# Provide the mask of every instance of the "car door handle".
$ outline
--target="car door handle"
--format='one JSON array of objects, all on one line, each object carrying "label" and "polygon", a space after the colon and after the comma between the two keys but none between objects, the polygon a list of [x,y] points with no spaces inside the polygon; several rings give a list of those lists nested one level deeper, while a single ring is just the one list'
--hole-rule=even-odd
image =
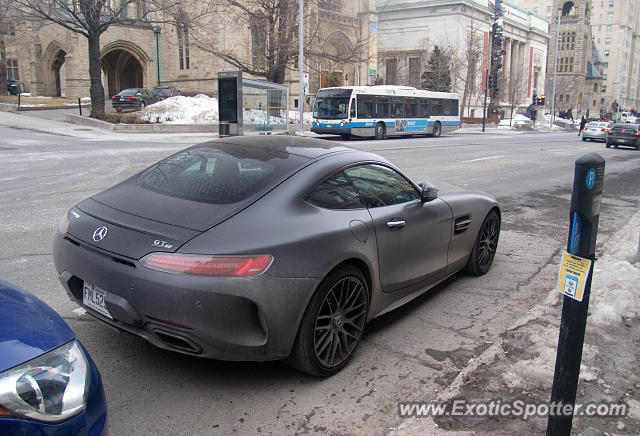
[{"label": "car door handle", "polygon": [[405,226],[405,221],[400,219],[393,219],[387,222],[387,224],[388,228],[392,230],[395,229],[401,228]]}]

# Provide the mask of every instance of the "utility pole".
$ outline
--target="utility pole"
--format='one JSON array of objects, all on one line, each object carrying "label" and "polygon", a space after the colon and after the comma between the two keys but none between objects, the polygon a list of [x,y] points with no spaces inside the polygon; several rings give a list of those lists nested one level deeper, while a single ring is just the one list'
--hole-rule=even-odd
[{"label": "utility pole", "polygon": [[303,115],[304,117],[304,86],[303,82],[304,68],[304,13],[303,15],[304,7],[304,0],[299,0],[299,58],[298,62],[299,70],[299,99],[300,119],[299,132],[300,136],[304,136]]},{"label": "utility pole", "polygon": [[560,25],[561,13],[561,9],[558,13],[557,25],[556,38],[556,47],[554,63],[554,76],[553,80],[554,82],[553,86],[552,99],[552,115],[550,121],[550,128],[553,128],[553,124],[555,120],[555,109],[556,93],[557,71],[557,66],[559,49],[560,37],[559,29]]}]

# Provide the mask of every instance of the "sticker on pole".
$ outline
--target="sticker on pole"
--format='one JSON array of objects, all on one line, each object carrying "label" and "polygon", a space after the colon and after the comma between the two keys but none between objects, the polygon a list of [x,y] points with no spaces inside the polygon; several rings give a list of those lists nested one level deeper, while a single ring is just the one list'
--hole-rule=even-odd
[{"label": "sticker on pole", "polygon": [[557,286],[556,290],[566,296],[581,302],[583,298],[587,280],[591,266],[591,260],[570,254],[565,252],[562,257],[561,264],[559,270]]}]

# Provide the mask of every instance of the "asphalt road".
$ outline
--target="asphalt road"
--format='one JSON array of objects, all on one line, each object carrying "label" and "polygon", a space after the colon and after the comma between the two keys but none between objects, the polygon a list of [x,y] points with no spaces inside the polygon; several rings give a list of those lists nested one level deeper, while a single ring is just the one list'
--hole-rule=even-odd
[{"label": "asphalt road", "polygon": [[54,308],[68,321],[100,367],[107,393],[110,434],[290,434],[294,433],[385,434],[403,421],[397,416],[397,401],[430,399],[447,386],[470,360],[489,346],[501,333],[540,301],[554,286],[557,256],[566,244],[574,159],[596,150],[607,160],[601,213],[599,245],[640,207],[640,152],[629,149],[606,149],[602,143],[579,142],[574,132],[509,135],[461,135],[438,138],[414,138],[379,141],[353,140],[344,142],[351,147],[378,152],[417,180],[434,180],[468,189],[491,192],[503,205],[503,230],[494,267],[486,276],[474,278],[460,273],[408,305],[371,322],[350,366],[329,379],[313,379],[279,363],[243,363],[208,361],[157,349],[141,339],[115,331],[93,320],[69,301],[57,279],[51,259],[51,238],[61,216],[75,203],[135,173],[164,156],[198,141],[193,138],[168,137],[160,142],[148,143],[143,135],[119,135],[117,140],[93,140],[33,133],[0,127],[0,242],[0,275],[33,292]]}]

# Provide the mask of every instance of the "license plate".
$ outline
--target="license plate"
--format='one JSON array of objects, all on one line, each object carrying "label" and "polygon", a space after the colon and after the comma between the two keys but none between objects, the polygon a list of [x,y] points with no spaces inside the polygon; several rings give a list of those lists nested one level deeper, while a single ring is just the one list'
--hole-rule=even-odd
[{"label": "license plate", "polygon": [[107,309],[105,300],[107,292],[100,288],[87,282],[84,282],[83,289],[83,304],[92,309],[111,319],[113,319],[108,310]]},{"label": "license plate", "polygon": [[125,97],[121,96],[120,99],[120,101],[125,101]]}]

